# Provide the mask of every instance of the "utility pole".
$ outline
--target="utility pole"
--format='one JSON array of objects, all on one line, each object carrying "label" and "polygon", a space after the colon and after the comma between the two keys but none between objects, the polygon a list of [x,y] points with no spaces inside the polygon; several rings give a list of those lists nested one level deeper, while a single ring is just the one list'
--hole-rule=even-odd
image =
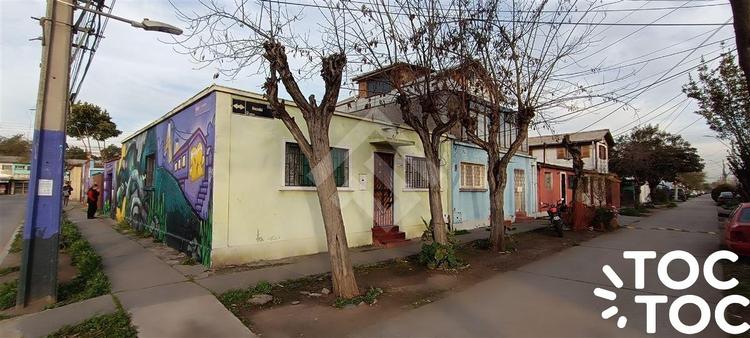
[{"label": "utility pole", "polygon": [[733,24],[735,31],[735,35],[739,64],[744,73],[748,90],[750,90],[750,1],[746,0],[730,0],[733,14]]},{"label": "utility pole", "polygon": [[725,164],[724,160],[722,160],[722,170],[721,183],[727,183],[727,176]]},{"label": "utility pole", "polygon": [[27,209],[23,232],[23,249],[21,271],[18,287],[17,307],[24,307],[32,303],[42,302],[49,304],[56,302],[57,296],[57,279],[58,245],[61,222],[62,200],[61,193],[64,167],[65,133],[65,122],[69,107],[69,81],[73,16],[73,7],[56,0],[47,0],[46,16],[40,20],[43,30],[42,42],[43,46],[32,153],[32,165],[27,202]]}]

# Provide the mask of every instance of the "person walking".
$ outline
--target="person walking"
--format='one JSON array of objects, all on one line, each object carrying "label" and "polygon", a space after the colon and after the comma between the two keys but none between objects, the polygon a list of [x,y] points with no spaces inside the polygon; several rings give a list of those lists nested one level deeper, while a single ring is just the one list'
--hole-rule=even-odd
[{"label": "person walking", "polygon": [[97,209],[98,198],[99,196],[98,185],[94,184],[87,192],[87,204],[88,202],[87,218],[92,220],[95,216]]},{"label": "person walking", "polygon": [[63,197],[63,203],[66,208],[73,190],[73,188],[70,183],[70,181],[66,181],[65,187],[64,185],[62,189]]}]

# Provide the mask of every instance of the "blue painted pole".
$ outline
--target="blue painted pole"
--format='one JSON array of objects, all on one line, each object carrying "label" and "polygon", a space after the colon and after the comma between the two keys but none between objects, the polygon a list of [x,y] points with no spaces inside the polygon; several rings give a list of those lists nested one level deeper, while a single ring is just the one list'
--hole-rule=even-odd
[{"label": "blue painted pole", "polygon": [[73,8],[68,4],[54,0],[47,0],[46,17],[40,20],[43,30],[43,45],[32,154],[32,164],[23,236],[23,251],[20,277],[18,287],[17,308],[40,302],[47,304],[56,302],[57,294],[57,271],[59,234],[61,225],[62,200],[61,193],[64,168],[65,132],[65,122],[69,107],[69,80],[73,15]]}]

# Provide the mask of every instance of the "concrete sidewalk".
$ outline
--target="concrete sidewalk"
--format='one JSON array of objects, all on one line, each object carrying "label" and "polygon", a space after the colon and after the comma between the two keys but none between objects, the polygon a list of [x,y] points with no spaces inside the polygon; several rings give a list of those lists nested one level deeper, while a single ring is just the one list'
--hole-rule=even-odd
[{"label": "concrete sidewalk", "polygon": [[[292,279],[297,279],[312,275],[322,274],[330,272],[330,261],[327,253],[316,254],[292,258],[290,263],[282,265],[277,265],[245,271],[214,275],[205,278],[195,279],[195,282],[217,294],[233,289],[243,289],[256,284],[261,281],[276,282]],[[389,260],[406,257],[418,254],[421,248],[421,242],[417,239],[406,245],[393,248],[351,248],[351,260],[353,265],[367,265]],[[548,223],[546,220],[535,220],[527,222],[512,224],[516,228],[509,233],[516,234],[531,231],[546,227]],[[467,234],[456,236],[458,243],[464,243],[489,237],[489,232],[484,228],[477,228]]]},{"label": "concrete sidewalk", "polygon": [[230,337],[255,337],[252,333],[207,290],[189,280],[179,272],[131,239],[119,233],[112,228],[112,220],[99,218],[88,220],[80,209],[68,210],[68,218],[75,223],[92,246],[102,257],[104,269],[112,284],[112,291],[132,317],[133,324],[138,327],[139,337],[209,337],[213,336]]}]

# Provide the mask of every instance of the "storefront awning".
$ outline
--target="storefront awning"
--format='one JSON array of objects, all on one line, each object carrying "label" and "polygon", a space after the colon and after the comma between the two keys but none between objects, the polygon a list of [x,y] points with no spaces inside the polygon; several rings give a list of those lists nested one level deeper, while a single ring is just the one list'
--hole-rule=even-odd
[{"label": "storefront awning", "polygon": [[368,140],[369,143],[376,146],[388,146],[392,147],[413,146],[415,145],[415,142],[410,140],[391,138],[387,138],[383,137],[381,138],[372,138]]}]

